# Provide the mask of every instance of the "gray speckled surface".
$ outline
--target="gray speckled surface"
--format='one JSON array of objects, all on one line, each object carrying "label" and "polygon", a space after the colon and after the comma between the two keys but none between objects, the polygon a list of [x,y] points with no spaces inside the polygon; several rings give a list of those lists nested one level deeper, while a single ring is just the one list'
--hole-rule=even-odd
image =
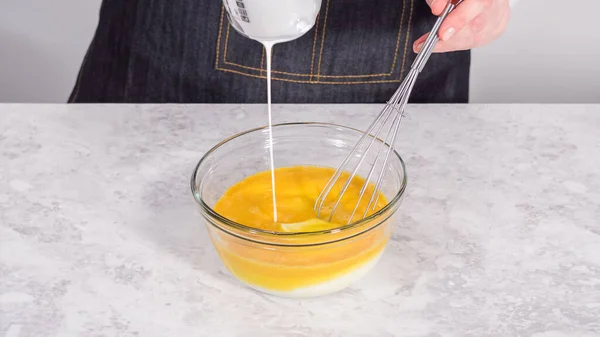
[{"label": "gray speckled surface", "polygon": [[[318,299],[294,300],[269,297],[247,289],[226,273],[213,249],[189,191],[189,178],[196,161],[219,140],[239,131],[267,123],[263,106],[128,106],[0,105],[0,335],[8,336],[534,336],[539,337],[600,336],[600,106],[493,105],[489,106],[412,106],[402,127],[399,151],[406,160],[410,180],[408,193],[399,213],[397,229],[379,265],[364,280],[344,292]],[[361,127],[369,123],[379,106],[278,106],[274,110],[277,122],[294,120],[329,121]]]}]

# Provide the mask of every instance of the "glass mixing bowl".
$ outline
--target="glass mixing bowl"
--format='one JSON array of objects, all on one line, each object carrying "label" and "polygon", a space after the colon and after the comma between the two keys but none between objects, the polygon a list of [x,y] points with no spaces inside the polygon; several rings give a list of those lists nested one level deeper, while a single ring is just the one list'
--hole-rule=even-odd
[{"label": "glass mixing bowl", "polygon": [[[214,205],[227,189],[248,176],[270,169],[268,133],[268,128],[258,128],[240,133],[221,142],[206,153],[196,166],[191,181],[192,193],[205,220],[212,241],[222,261],[232,274],[248,286],[263,292],[286,297],[309,297],[323,295],[342,290],[365,275],[377,262],[387,244],[393,222],[393,217],[403,198],[407,183],[404,162],[394,150],[389,158],[386,177],[381,190],[388,200],[388,204],[367,218],[333,230],[303,233],[295,233],[268,231],[254,228],[227,219],[214,211]],[[358,130],[338,125],[319,123],[290,123],[273,125],[274,159],[276,167],[305,166],[337,167],[350,152],[363,133]],[[357,174],[366,177],[379,148],[389,146],[377,138]]]}]

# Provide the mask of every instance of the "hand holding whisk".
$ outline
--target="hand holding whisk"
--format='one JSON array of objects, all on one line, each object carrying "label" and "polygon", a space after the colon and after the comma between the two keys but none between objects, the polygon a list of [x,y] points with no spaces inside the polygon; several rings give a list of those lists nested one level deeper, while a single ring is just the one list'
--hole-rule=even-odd
[{"label": "hand holding whisk", "polygon": [[[384,142],[385,146],[380,146],[363,184],[353,211],[347,220],[347,224],[352,222],[359,209],[364,207],[364,198],[368,190],[372,190],[365,208],[359,218],[363,220],[370,212],[374,212],[379,200],[389,158],[393,149],[402,118],[411,93],[418,76],[430,57],[435,46],[439,40],[438,33],[443,21],[462,0],[451,0],[432,28],[431,32],[413,63],[409,72],[397,90],[345,159],[340,165],[321,192],[316,201],[314,207],[318,217],[322,218],[325,202],[335,186],[341,183],[343,173],[348,171],[349,175],[346,180],[330,211],[327,203],[328,222],[332,220],[335,213],[339,206],[346,191],[356,176],[359,169],[376,140],[380,138],[382,131],[386,132]],[[375,181],[374,188],[369,188],[371,181]],[[355,164],[351,165],[353,159],[358,160]],[[382,154],[382,148],[386,148],[385,154]],[[392,120],[391,124],[387,123]]]}]

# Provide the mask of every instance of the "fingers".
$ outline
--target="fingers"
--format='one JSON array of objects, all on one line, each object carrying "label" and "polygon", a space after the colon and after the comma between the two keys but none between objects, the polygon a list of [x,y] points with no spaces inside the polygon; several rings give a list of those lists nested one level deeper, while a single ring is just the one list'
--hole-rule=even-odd
[{"label": "fingers", "polygon": [[[456,34],[469,26],[472,21],[483,13],[493,5],[494,0],[465,0],[453,10],[443,22],[440,28],[440,39],[443,41],[448,41]],[[432,0],[436,3],[443,0]]]},{"label": "fingers", "polygon": [[[500,36],[504,31],[508,23],[510,12],[508,9],[499,13],[492,11],[485,12],[474,19],[464,28],[453,36],[452,39],[445,41],[439,41],[432,52],[436,53],[462,50],[466,50],[482,46],[492,41]],[[419,52],[428,35],[428,33],[418,39],[413,45],[414,52]]]},{"label": "fingers", "polygon": [[423,45],[425,41],[429,35],[429,33],[426,34],[422,36],[413,43],[413,50],[416,54],[417,53],[421,50]]},{"label": "fingers", "polygon": [[438,16],[442,13],[449,1],[450,0],[426,0],[427,3],[430,7],[434,15]]},{"label": "fingers", "polygon": [[[452,51],[467,50],[472,48],[476,43],[474,40],[475,36],[469,26],[455,35],[451,40],[445,41],[439,41],[436,45],[433,51],[435,53],[440,53]],[[429,34],[426,34],[417,40],[413,45],[413,49],[416,54],[421,50],[423,45]]]},{"label": "fingers", "polygon": [[[442,24],[440,31],[440,40],[437,44],[433,52],[445,52],[472,49],[487,44],[500,36],[507,27],[510,14],[509,0],[464,0],[446,19]],[[420,37],[413,45],[413,50],[418,53],[429,34]],[[440,2],[444,7],[448,0],[427,0],[433,8]]]},{"label": "fingers", "polygon": [[445,41],[439,41],[436,45],[433,51],[435,53],[441,53],[453,51],[458,51],[471,49],[476,47],[480,45],[480,41],[478,39],[479,35],[474,32],[471,26],[467,26],[456,34],[454,36],[452,39]]}]

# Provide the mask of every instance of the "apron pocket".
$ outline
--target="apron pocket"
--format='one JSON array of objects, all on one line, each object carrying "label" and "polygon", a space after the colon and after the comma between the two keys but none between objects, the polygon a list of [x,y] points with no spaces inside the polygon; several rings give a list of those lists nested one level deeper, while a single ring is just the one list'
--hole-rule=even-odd
[{"label": "apron pocket", "polygon": [[[358,84],[400,82],[413,59],[410,28],[414,9],[414,0],[381,1],[365,0],[325,0],[314,27],[302,37],[293,41],[276,45],[273,50],[272,79],[286,82],[323,84]],[[223,7],[219,24],[216,52],[216,69],[251,77],[266,78],[266,59],[264,49],[258,42],[249,39],[236,32],[230,25]]]}]

